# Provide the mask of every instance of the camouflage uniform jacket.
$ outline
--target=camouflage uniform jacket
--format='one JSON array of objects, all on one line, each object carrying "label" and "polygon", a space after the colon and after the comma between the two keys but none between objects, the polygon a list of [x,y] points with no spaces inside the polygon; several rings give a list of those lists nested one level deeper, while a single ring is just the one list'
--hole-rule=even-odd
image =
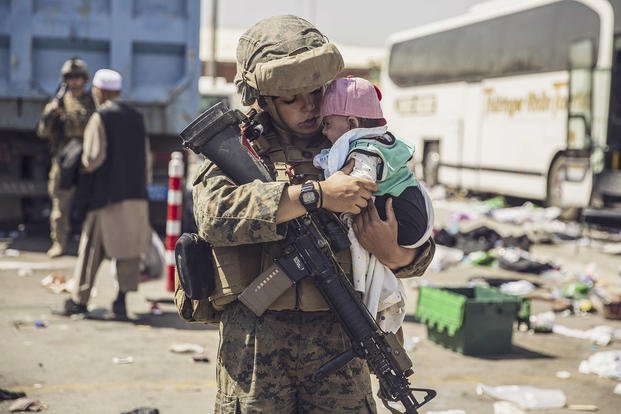
[{"label": "camouflage uniform jacket", "polygon": [[[210,160],[206,160],[195,179],[193,192],[195,216],[199,235],[212,245],[216,274],[216,291],[210,298],[216,309],[220,308],[234,300],[255,277],[272,264],[272,259],[279,251],[279,241],[285,237],[286,225],[276,223],[276,214],[282,193],[288,183],[298,184],[310,179],[322,179],[322,172],[312,165],[313,158],[327,143],[321,136],[309,141],[296,141],[294,145],[284,145],[276,133],[271,132],[265,135],[270,145],[263,157],[267,166],[272,168],[273,176],[277,181],[269,183],[256,181],[237,186]],[[290,310],[317,311],[330,309],[311,280],[304,279],[277,299],[269,309],[276,310]],[[422,274],[429,264],[435,251],[435,246],[431,238],[421,249],[413,263],[395,272],[398,277],[410,277]],[[341,253],[337,259],[349,276],[351,267],[351,259],[349,250]]]}]

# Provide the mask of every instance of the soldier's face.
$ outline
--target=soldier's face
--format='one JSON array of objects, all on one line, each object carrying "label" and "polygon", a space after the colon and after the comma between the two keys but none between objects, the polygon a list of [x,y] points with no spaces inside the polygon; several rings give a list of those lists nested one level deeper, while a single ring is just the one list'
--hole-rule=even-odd
[{"label": "soldier's face", "polygon": [[294,132],[301,136],[306,136],[314,134],[318,131],[321,126],[320,106],[322,95],[322,89],[320,88],[312,92],[303,94],[287,96],[281,96],[273,99],[274,106],[278,112],[282,121]]},{"label": "soldier's face", "polygon": [[84,76],[78,75],[70,74],[65,76],[65,82],[66,82],[69,89],[73,92],[79,92],[83,91],[86,84],[86,79]]}]

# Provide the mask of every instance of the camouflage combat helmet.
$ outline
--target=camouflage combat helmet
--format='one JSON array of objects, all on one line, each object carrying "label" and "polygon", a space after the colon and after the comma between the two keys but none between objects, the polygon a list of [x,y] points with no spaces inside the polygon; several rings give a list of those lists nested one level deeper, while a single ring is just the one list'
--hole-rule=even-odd
[{"label": "camouflage combat helmet", "polygon": [[250,105],[260,96],[284,96],[310,92],[322,86],[337,75],[344,67],[343,60],[338,50],[322,33],[306,20],[292,15],[282,15],[263,19],[250,28],[240,37],[237,50],[237,72],[235,78],[235,83],[244,105]]},{"label": "camouflage combat helmet", "polygon": [[88,72],[88,68],[86,63],[82,60],[76,57],[73,57],[63,63],[61,70],[61,77],[64,79],[68,74],[77,75],[83,75],[87,80],[89,75]]}]

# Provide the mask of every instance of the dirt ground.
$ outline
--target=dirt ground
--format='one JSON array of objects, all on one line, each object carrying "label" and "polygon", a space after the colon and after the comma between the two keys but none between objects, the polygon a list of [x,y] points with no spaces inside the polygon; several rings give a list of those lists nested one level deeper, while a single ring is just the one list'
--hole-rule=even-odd
[{"label": "dirt ground", "polygon": [[[47,413],[120,413],[140,407],[155,407],[162,413],[212,413],[215,393],[215,361],[219,335],[215,327],[185,323],[179,319],[162,280],[142,283],[139,292],[128,296],[131,321],[125,322],[65,318],[51,314],[50,307],[60,307],[68,293],[54,294],[41,285],[41,279],[55,271],[70,277],[76,259],[72,255],[53,260],[46,259],[47,239],[28,235],[5,244],[9,249],[0,258],[0,388],[23,392],[47,405]],[[621,349],[621,340],[601,347],[590,341],[561,335],[514,331],[511,353],[481,357],[463,356],[428,340],[425,326],[415,321],[414,314],[418,283],[431,283],[440,286],[465,286],[470,278],[478,276],[526,279],[542,283],[541,295],[545,295],[558,282],[492,267],[475,266],[465,262],[438,272],[429,272],[422,278],[405,282],[409,290],[408,315],[404,327],[406,346],[415,366],[413,386],[436,389],[438,394],[434,400],[420,409],[420,413],[460,409],[470,414],[494,412],[492,398],[476,394],[477,383],[491,385],[528,385],[540,388],[559,389],[565,393],[568,405],[595,405],[599,413],[614,414],[621,412],[621,396],[612,392],[619,381],[577,371],[581,361],[598,352]],[[620,286],[621,256],[603,253],[601,243],[596,240],[590,243],[570,240],[551,245],[534,245],[531,254],[556,262],[565,271],[578,274],[590,271],[598,276],[598,284],[613,287]],[[98,274],[97,293],[91,300],[91,310],[100,314],[110,307],[115,292],[107,261]],[[600,314],[591,313],[586,315],[556,316],[556,324],[583,330],[603,325],[621,329],[621,321],[604,319]],[[190,344],[202,346],[209,362],[195,362],[188,353],[175,353],[169,349],[175,344]],[[531,313],[536,314],[550,309],[551,302],[536,298]],[[519,233],[522,227],[488,222],[504,233]],[[528,411],[534,413],[572,413],[577,411],[566,408]],[[148,299],[162,299],[159,315],[152,313]],[[8,412],[12,401],[2,401],[0,405],[0,413]],[[126,359],[132,357],[132,363],[115,363],[114,358]],[[567,371],[570,378],[557,378],[558,371]],[[388,413],[378,401],[378,412]]]}]

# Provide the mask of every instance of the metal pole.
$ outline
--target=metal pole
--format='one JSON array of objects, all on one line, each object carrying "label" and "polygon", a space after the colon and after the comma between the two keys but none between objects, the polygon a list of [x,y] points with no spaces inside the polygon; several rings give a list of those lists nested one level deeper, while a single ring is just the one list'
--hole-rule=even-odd
[{"label": "metal pole", "polygon": [[181,223],[182,209],[183,189],[181,184],[184,170],[183,153],[176,151],[171,153],[171,159],[168,166],[169,184],[167,199],[166,246],[166,263],[167,267],[166,288],[168,292],[174,292],[175,286],[175,245],[181,233]]},{"label": "metal pole", "polygon": [[211,23],[211,51],[210,70],[210,74],[212,78],[212,84],[215,90],[216,83],[217,71],[217,28],[218,0],[212,0]]}]

